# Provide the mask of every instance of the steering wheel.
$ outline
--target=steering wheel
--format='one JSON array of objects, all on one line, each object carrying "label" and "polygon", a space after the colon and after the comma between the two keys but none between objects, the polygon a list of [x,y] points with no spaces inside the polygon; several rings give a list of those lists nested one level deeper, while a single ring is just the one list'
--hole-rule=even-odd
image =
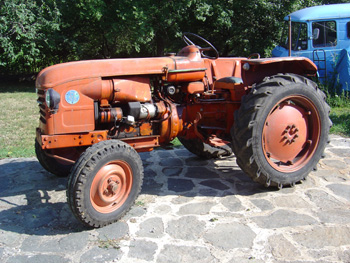
[{"label": "steering wheel", "polygon": [[[183,33],[183,38],[184,42],[189,46],[192,45],[196,46],[200,50],[201,54],[202,57],[212,59],[216,59],[219,57],[219,53],[217,50],[209,41],[198,35],[193,33],[192,33],[187,32]],[[193,42],[191,41],[189,37],[193,37],[198,39],[202,41],[208,45],[208,46],[203,48],[197,45]],[[210,56],[204,54],[205,51],[212,51],[216,54],[215,55],[214,57]]]}]

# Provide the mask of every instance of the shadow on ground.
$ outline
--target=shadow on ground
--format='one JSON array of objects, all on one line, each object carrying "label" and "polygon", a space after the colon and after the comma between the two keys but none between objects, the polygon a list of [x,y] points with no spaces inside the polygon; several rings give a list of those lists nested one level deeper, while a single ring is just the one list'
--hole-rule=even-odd
[{"label": "shadow on ground", "polygon": [[[45,171],[35,158],[25,159],[11,159],[7,162],[2,161],[0,178],[1,182],[0,187],[0,229],[17,233],[35,235],[50,235],[65,234],[87,230],[72,214],[66,201],[66,190],[67,178],[59,178]],[[190,197],[201,196],[222,197],[230,195],[252,195],[268,191],[251,180],[236,166],[233,156],[229,162],[216,163],[210,160],[203,160],[182,149],[175,151],[176,155],[162,149],[154,153],[160,157],[154,162],[154,156],[149,153],[140,154],[145,168],[143,188],[141,194],[156,195],[154,196],[175,195]]]}]

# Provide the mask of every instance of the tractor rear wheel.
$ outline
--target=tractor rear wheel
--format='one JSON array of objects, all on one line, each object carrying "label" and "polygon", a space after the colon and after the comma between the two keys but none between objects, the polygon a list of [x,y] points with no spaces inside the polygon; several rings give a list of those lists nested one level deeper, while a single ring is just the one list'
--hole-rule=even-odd
[{"label": "tractor rear wheel", "polygon": [[243,97],[240,109],[235,112],[235,122],[231,132],[233,140],[233,149],[237,159],[237,163],[246,174],[256,181],[267,186],[277,186],[281,188],[286,185],[293,185],[305,178],[312,169],[316,169],[317,164],[323,153],[328,141],[328,135],[331,124],[329,117],[330,108],[326,103],[324,94],[315,83],[303,77],[292,74],[281,74],[266,78],[259,84],[254,86],[249,94]]},{"label": "tractor rear wheel", "polygon": [[137,152],[130,146],[122,141],[114,140],[110,140],[101,142],[92,146],[85,151],[73,167],[68,183],[67,197],[69,205],[76,218],[89,227],[102,227],[118,220],[130,209],[140,192],[143,179],[143,168],[141,159]]},{"label": "tractor rear wheel", "polygon": [[187,150],[201,158],[208,159],[218,158],[222,156],[228,156],[232,154],[232,150],[231,147],[226,145],[219,147],[212,146],[208,144],[203,142],[199,139],[186,139],[182,137],[178,137],[179,140]]}]

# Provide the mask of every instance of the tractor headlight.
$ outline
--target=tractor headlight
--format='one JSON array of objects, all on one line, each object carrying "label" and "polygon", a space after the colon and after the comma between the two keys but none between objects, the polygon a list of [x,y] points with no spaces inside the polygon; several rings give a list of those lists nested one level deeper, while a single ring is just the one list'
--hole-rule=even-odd
[{"label": "tractor headlight", "polygon": [[51,98],[49,90],[46,92],[46,94],[45,99],[47,107],[50,108],[51,100]]},{"label": "tractor headlight", "polygon": [[45,96],[45,100],[47,107],[51,109],[52,110],[57,111],[59,107],[60,100],[60,96],[59,93],[54,90],[50,88],[50,89],[47,90]]}]

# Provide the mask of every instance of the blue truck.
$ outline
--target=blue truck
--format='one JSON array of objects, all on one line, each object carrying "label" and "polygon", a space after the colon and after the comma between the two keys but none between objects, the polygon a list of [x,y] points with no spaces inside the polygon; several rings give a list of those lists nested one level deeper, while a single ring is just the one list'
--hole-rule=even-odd
[{"label": "blue truck", "polygon": [[[284,18],[285,22],[280,43],[272,52],[272,57],[284,57],[289,55],[294,56],[302,56],[310,59],[318,66],[318,75],[321,82],[334,85],[343,90],[350,91],[350,58],[349,54],[350,50],[350,3],[337,4],[317,6],[306,8],[292,13]],[[291,31],[291,41],[289,44],[289,27]]]}]

